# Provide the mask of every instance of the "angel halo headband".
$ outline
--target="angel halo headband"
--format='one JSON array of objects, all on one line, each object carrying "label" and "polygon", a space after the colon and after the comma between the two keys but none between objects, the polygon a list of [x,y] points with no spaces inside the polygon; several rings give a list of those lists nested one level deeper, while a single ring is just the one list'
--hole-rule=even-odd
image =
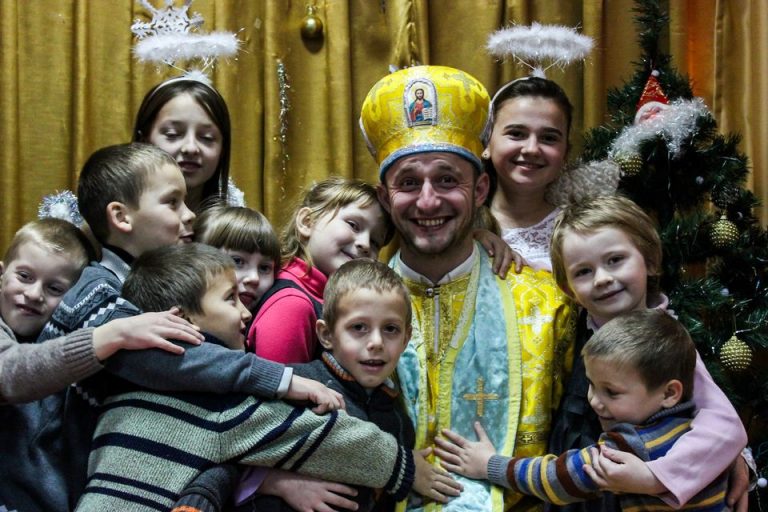
[{"label": "angel halo headband", "polygon": [[[575,61],[585,59],[595,44],[591,37],[577,33],[574,28],[557,25],[543,25],[535,22],[528,26],[513,26],[498,30],[489,36],[486,48],[490,55],[499,58],[513,57],[516,62],[530,68],[532,74],[508,82],[498,89],[491,99],[487,126],[484,136],[486,141],[493,124],[493,113],[497,98],[506,90],[515,83],[535,77],[546,79],[545,72],[553,66],[564,67]],[[545,61],[550,63],[544,68]]]},{"label": "angel halo headband", "polygon": [[[183,74],[166,80],[155,87],[150,98],[169,85],[183,81],[195,81],[203,84],[219,95],[205,71],[212,68],[218,58],[236,56],[240,43],[233,32],[220,32],[204,33],[192,32],[199,29],[204,21],[200,13],[192,13],[191,18],[188,12],[193,0],[187,0],[179,7],[174,7],[174,0],[165,0],[165,9],[157,9],[147,0],[137,0],[153,16],[149,22],[137,20],[131,25],[131,30],[138,40],[134,48],[134,54],[140,62],[152,62],[158,64],[164,64],[184,72]],[[178,66],[176,62],[194,60],[202,62],[202,69],[186,69]]]}]

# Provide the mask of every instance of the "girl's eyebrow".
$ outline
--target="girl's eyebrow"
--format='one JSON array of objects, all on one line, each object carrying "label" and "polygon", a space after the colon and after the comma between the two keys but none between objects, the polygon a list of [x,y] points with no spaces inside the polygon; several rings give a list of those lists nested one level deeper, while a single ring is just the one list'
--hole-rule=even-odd
[{"label": "girl's eyebrow", "polygon": [[[504,130],[515,129],[525,130],[529,130],[529,127],[523,124],[509,123],[511,124],[504,125],[503,128]],[[555,133],[562,136],[563,132],[559,129],[554,127],[545,127],[540,130],[545,133]]]}]

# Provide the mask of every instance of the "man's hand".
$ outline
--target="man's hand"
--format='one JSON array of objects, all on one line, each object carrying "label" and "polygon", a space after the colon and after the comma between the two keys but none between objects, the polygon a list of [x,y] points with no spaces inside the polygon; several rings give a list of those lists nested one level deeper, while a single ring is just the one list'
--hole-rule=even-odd
[{"label": "man's hand", "polygon": [[333,410],[344,409],[345,405],[343,396],[337,392],[316,381],[295,375],[293,375],[288,391],[284,398],[291,400],[312,402],[317,405],[311,410],[317,414],[323,414]]},{"label": "man's hand", "polygon": [[729,474],[729,486],[726,498],[726,502],[729,508],[737,512],[747,512],[748,508],[749,469],[747,464],[743,457],[739,455],[732,465]]}]

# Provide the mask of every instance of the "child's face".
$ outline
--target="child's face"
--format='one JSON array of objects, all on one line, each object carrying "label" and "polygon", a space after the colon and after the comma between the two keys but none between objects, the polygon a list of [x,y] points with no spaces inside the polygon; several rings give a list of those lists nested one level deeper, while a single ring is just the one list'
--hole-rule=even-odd
[{"label": "child's face", "polygon": [[313,265],[327,276],[332,275],[341,265],[353,259],[362,258],[376,259],[386,237],[386,226],[384,212],[378,202],[362,207],[357,203],[347,205],[339,209],[335,214],[329,213],[322,215],[311,224],[300,212],[298,226],[300,235],[306,240],[306,250],[311,256]]},{"label": "child's face", "polygon": [[180,170],[174,164],[165,164],[149,174],[144,190],[139,199],[138,209],[127,208],[132,221],[131,253],[135,258],[149,250],[178,243],[187,243],[193,240],[192,222],[196,215],[185,205],[186,187]]},{"label": "child's face", "polygon": [[6,269],[0,262],[0,316],[17,336],[26,337],[37,336],[48,321],[64,295],[74,283],[79,275],[80,267],[64,254],[52,252],[33,242],[25,242],[18,247],[16,258],[10,261]]},{"label": "child's face", "polygon": [[222,152],[222,135],[219,129],[199,103],[190,94],[184,93],[167,102],[160,110],[153,124],[147,140],[173,156],[181,169],[189,192],[198,189],[214,175]]},{"label": "child's face", "polygon": [[615,362],[604,358],[588,356],[584,359],[587,377],[589,381],[588,399],[591,406],[598,416],[603,429],[607,430],[617,423],[625,422],[633,424],[641,424],[654,414],[663,408],[671,406],[666,395],[666,387],[662,385],[654,390],[649,390],[637,370],[629,365],[619,365]]},{"label": "child's face", "polygon": [[497,172],[500,187],[507,193],[511,191],[528,195],[532,193],[543,194],[547,185],[556,179],[564,166],[567,152],[567,119],[565,114],[555,102],[546,98],[525,96],[511,99],[503,103],[495,116],[494,125],[488,147],[494,167]]},{"label": "child's face", "polygon": [[402,295],[394,290],[379,292],[365,287],[345,294],[339,301],[335,325],[332,332],[323,320],[318,321],[318,336],[322,345],[331,352],[336,359],[354,378],[359,384],[368,389],[376,388],[394,372],[400,356],[411,336],[411,324],[406,324],[407,308]]},{"label": "child's face", "polygon": [[621,230],[610,227],[605,227],[586,234],[580,234],[570,230],[565,233],[562,242],[562,257],[565,268],[569,289],[577,303],[584,307],[600,325],[620,314],[646,308],[648,270],[643,256],[628,236]]},{"label": "child's face", "polygon": [[235,271],[240,299],[250,312],[255,307],[262,296],[273,285],[275,278],[275,264],[273,259],[258,252],[251,253],[229,249],[221,249],[235,261]]},{"label": "child's face", "polygon": [[211,277],[207,290],[201,301],[202,313],[189,315],[189,320],[200,328],[204,332],[212,335],[219,339],[228,347],[232,349],[244,349],[246,323],[251,319],[251,314],[239,299],[238,286],[234,271],[229,270],[218,274]]}]

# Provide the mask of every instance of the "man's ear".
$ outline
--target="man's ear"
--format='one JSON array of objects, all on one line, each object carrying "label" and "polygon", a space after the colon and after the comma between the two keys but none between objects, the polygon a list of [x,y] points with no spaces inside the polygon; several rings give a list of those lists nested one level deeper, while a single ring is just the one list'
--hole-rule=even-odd
[{"label": "man's ear", "polygon": [[296,218],[296,222],[297,230],[300,236],[304,239],[309,239],[312,231],[311,212],[313,211],[308,207],[302,207],[297,213]]},{"label": "man's ear", "polygon": [[376,189],[377,195],[380,203],[386,212],[391,215],[391,207],[390,200],[387,188],[383,183],[378,183]]},{"label": "man's ear", "polygon": [[665,408],[669,408],[679,403],[682,397],[683,391],[683,386],[680,380],[673,379],[664,384],[664,397],[661,405]]},{"label": "man's ear", "polygon": [[475,206],[478,207],[482,206],[484,204],[490,189],[490,179],[487,172],[481,172],[475,183]]},{"label": "man's ear", "polygon": [[113,201],[108,204],[106,208],[107,221],[108,225],[113,227],[121,233],[130,233],[132,230],[132,217],[126,205],[123,203],[117,201]]},{"label": "man's ear", "polygon": [[321,346],[327,350],[331,350],[333,346],[332,341],[332,336],[331,330],[328,325],[323,319],[318,319],[316,325],[316,332]]},{"label": "man's ear", "polygon": [[5,271],[5,267],[3,262],[1,260],[0,263],[0,289],[2,289],[3,279],[3,278]]}]

